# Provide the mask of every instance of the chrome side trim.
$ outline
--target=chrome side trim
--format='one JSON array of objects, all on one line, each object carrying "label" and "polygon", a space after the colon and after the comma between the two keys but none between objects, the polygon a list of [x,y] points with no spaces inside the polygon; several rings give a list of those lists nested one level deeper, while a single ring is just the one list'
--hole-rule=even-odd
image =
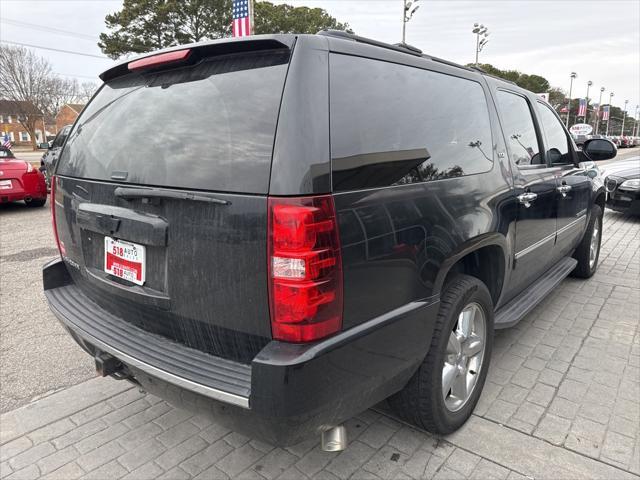
[{"label": "chrome side trim", "polygon": [[560,235],[569,230],[575,227],[581,223],[586,219],[586,215],[582,215],[582,216],[561,228],[554,233],[547,236],[543,238],[537,242],[524,249],[520,251],[515,253],[515,259],[518,260],[519,259],[550,241],[555,240],[556,236]]},{"label": "chrome side trim", "polygon": [[566,225],[557,231],[558,236],[559,235],[573,228],[579,224],[584,220],[586,220],[586,215],[583,214],[583,215],[570,223]]},{"label": "chrome side trim", "polygon": [[515,253],[515,259],[517,260],[545,244],[550,241],[554,241],[556,236],[556,231],[554,233],[547,236],[535,243],[518,252]]},{"label": "chrome side trim", "polygon": [[58,313],[56,309],[52,308],[57,317],[62,323],[70,328],[78,335],[89,343],[110,354],[116,357],[124,363],[132,366],[144,372],[161,379],[167,382],[188,390],[219,401],[235,405],[246,409],[250,409],[249,398],[241,396],[210,387],[191,381],[160,369],[137,359],[112,347],[89,334],[74,324]]}]

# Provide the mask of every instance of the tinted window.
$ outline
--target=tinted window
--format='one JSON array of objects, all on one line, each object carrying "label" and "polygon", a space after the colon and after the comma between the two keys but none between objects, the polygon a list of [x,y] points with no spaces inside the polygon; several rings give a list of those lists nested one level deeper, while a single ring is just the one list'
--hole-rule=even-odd
[{"label": "tinted window", "polygon": [[203,61],[195,66],[149,74],[132,74],[107,83],[82,113],[68,139],[60,161],[59,174],[85,178],[130,183],[212,190],[263,193],[267,193],[272,151],[279,105],[285,77],[289,53],[285,51],[221,56]]},{"label": "tinted window", "polygon": [[560,121],[548,105],[538,102],[538,110],[542,126],[544,130],[547,143],[547,155],[552,163],[572,163],[569,153],[569,147],[568,138]]},{"label": "tinted window", "polygon": [[425,181],[472,174],[488,171],[492,165],[492,142],[489,115],[483,88],[477,82],[411,67],[362,58],[334,54],[330,56],[331,78],[331,125],[332,171],[334,191],[377,187]]},{"label": "tinted window", "polygon": [[504,133],[509,143],[512,160],[518,165],[538,165],[544,163],[539,151],[538,140],[531,112],[528,103],[524,97],[504,91],[498,91],[497,96],[501,113],[501,121]]},{"label": "tinted window", "polygon": [[52,148],[57,148],[62,147],[66,138],[68,135],[71,128],[71,126],[65,126],[56,136],[52,145]]}]

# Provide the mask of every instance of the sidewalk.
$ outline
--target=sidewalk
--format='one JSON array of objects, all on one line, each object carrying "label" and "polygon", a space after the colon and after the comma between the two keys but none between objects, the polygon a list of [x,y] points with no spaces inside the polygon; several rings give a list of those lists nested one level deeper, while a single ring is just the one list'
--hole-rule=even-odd
[{"label": "sidewalk", "polygon": [[613,479],[640,478],[640,220],[606,212],[600,270],[590,281],[568,279],[518,326],[497,333],[488,381],[473,417],[461,430],[445,438],[438,438],[405,425],[377,411],[369,410],[348,423],[349,448],[341,453],[322,453],[316,439],[287,449],[276,448],[228,430],[210,421],[170,407],[158,398],[143,394],[126,382],[95,378],[0,416],[0,477],[8,479],[46,478],[129,479],[218,479],[235,478],[258,479],[414,478],[459,479],[584,478]]}]

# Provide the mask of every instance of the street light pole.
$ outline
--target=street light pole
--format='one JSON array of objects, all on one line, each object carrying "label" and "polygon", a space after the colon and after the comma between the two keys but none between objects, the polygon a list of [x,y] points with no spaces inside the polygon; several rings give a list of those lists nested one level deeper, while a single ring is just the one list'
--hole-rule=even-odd
[{"label": "street light pole", "polygon": [[[489,35],[488,28],[482,24],[474,23],[474,26],[472,30],[472,33],[476,34],[476,41],[475,62],[475,66],[478,67],[479,57],[479,53],[484,47],[488,42],[487,38]],[[482,35],[482,41],[480,38]]]},{"label": "street light pole", "polygon": [[627,100],[625,100],[624,104],[623,117],[621,131],[621,136],[624,136],[624,128],[626,113],[627,105],[629,101]]},{"label": "street light pole", "polygon": [[584,123],[589,123],[587,122],[588,116],[589,94],[589,90],[593,83],[590,79],[587,84],[587,91],[585,99],[586,104],[584,120]]},{"label": "street light pole", "polygon": [[577,73],[575,72],[571,72],[570,77],[571,78],[570,83],[570,88],[569,92],[568,105],[566,122],[566,126],[568,129],[569,125],[569,122],[571,110],[571,104],[572,88],[573,80],[577,77]]},{"label": "street light pole", "polygon": [[609,134],[609,128],[612,111],[611,106],[612,108],[611,102],[612,104],[612,99],[614,96],[614,92],[611,92],[609,96],[610,97],[609,104],[609,113],[607,121],[606,134],[607,137]]},{"label": "street light pole", "polygon": [[598,111],[596,117],[595,135],[596,134],[598,134],[599,125],[600,121],[600,116],[602,109],[602,95],[605,90],[605,87],[601,87],[600,91],[600,95],[598,105]]},{"label": "street light pole", "polygon": [[412,18],[414,14],[418,9],[419,5],[415,6],[409,13],[411,6],[416,4],[419,0],[410,1],[406,0],[403,0],[403,18],[402,39],[402,43],[405,44],[406,42],[406,23]]}]

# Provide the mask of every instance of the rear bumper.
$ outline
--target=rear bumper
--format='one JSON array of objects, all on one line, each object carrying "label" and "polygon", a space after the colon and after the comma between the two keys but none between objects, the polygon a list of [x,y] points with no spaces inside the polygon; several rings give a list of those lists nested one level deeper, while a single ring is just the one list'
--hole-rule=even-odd
[{"label": "rear bumper", "polygon": [[7,203],[25,200],[27,198],[42,199],[47,197],[46,185],[43,181],[42,185],[38,182],[31,186],[34,188],[24,188],[17,179],[12,179],[13,183],[13,188],[0,190],[0,203]]},{"label": "rear bumper", "polygon": [[31,193],[23,190],[18,190],[14,189],[10,191],[4,191],[0,190],[0,203],[4,203],[15,202],[24,200],[28,198],[39,199],[46,198],[46,190],[44,193],[38,192]]},{"label": "rear bumper", "polygon": [[89,300],[73,282],[63,261],[55,260],[44,266],[43,275],[45,294],[53,312],[76,341],[91,355],[104,351],[119,359],[136,381],[148,391],[161,397],[178,407],[215,416],[217,421],[243,433],[280,445],[290,445],[339,424],[372,406],[401,389],[411,377],[426,354],[430,343],[438,302],[416,302],[314,344],[302,345],[271,341],[248,365],[212,356],[139,329],[116,317]]}]

